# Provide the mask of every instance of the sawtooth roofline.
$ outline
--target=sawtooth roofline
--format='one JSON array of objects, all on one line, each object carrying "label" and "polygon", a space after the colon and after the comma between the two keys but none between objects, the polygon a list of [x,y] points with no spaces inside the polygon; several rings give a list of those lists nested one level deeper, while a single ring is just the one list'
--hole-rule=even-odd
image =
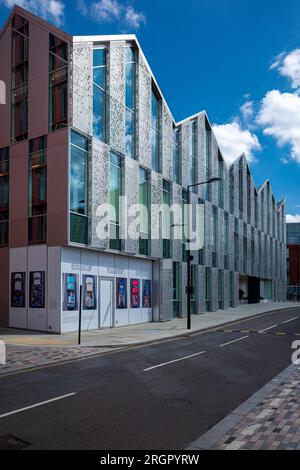
[{"label": "sawtooth roofline", "polygon": [[[73,36],[40,17],[19,6],[15,5],[12,9],[8,17],[0,31],[0,39],[1,39],[14,15],[17,14],[24,16],[25,18],[38,24],[45,29],[52,32],[62,38],[71,43],[90,42],[100,42],[119,41],[121,40],[135,43],[147,67],[153,81],[165,104],[172,119],[174,127],[179,127],[196,118],[204,117],[209,125],[216,141],[218,143],[217,139],[213,131],[207,112],[203,110],[184,119],[178,122],[176,122],[160,88],[157,81],[147,60],[140,44],[135,34],[107,35],[95,35]],[[228,169],[239,162],[241,158],[245,159],[249,171],[255,188],[257,192],[261,192],[268,183],[270,185],[271,193],[275,201],[276,201],[272,188],[272,186],[268,178],[261,186],[257,187],[254,181],[248,162],[244,153],[239,156],[231,165],[227,164],[218,145],[218,150],[225,164]],[[286,203],[285,198],[276,204],[279,212]]]}]

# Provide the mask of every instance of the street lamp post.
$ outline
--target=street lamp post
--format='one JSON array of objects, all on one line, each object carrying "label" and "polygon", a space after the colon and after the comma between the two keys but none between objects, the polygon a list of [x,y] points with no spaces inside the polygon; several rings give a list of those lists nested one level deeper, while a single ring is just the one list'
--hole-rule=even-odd
[{"label": "street lamp post", "polygon": [[[191,263],[193,259],[190,248],[190,236],[188,235],[187,243],[188,244],[187,255],[187,286],[186,290],[187,298],[187,329],[190,330],[191,328],[191,298],[193,291],[193,287],[191,284]],[[189,221],[190,213],[189,209],[190,201],[190,189],[201,185],[210,184],[222,181],[221,178],[211,178],[210,180],[203,182],[196,183],[188,186],[188,224],[187,222],[188,230],[189,235],[190,233],[190,219]]]}]

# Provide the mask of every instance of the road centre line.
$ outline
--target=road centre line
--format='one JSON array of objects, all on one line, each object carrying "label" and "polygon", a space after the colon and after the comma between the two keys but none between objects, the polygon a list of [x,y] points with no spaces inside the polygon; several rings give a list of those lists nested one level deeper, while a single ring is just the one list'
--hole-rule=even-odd
[{"label": "road centre line", "polygon": [[297,317],[293,317],[295,318],[292,318],[283,322],[282,324],[286,324],[291,322],[299,318]]},{"label": "road centre line", "polygon": [[72,396],[76,395],[76,393],[71,393],[66,395],[65,395],[55,398],[42,402],[26,407],[13,411],[0,415],[0,419],[5,418],[12,415],[27,411],[28,410],[36,408],[48,404],[64,399],[68,398]]},{"label": "road centre line", "polygon": [[234,343],[245,339],[250,337],[249,336],[249,335],[242,337],[226,343],[220,345],[220,347],[224,347],[226,346]]},{"label": "road centre line", "polygon": [[278,327],[277,323],[276,325],[274,325],[259,331],[258,333],[263,333],[268,331],[274,328]]},{"label": "road centre line", "polygon": [[144,372],[146,372],[159,368],[175,363],[192,358],[200,355],[205,354],[206,351],[203,351],[187,356],[177,359],[163,363],[157,365],[144,369]]}]

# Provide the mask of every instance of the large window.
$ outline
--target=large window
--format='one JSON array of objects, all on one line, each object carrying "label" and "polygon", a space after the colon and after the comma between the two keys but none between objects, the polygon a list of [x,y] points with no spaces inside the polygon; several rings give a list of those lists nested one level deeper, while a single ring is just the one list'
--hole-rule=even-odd
[{"label": "large window", "polygon": [[264,202],[264,189],[262,189],[261,194],[261,229],[264,233],[265,227],[265,221],[264,217],[265,213]]},{"label": "large window", "polygon": [[247,218],[248,224],[251,224],[252,213],[251,208],[251,200],[252,190],[251,177],[249,169],[247,171]]},{"label": "large window", "polygon": [[189,196],[188,191],[184,190],[182,190],[182,219],[183,223],[182,232],[182,261],[187,262],[187,252],[186,245],[188,241],[186,235],[187,234],[189,230],[188,223],[189,222],[188,218],[188,213],[189,209],[188,205],[189,201]]},{"label": "large window", "polygon": [[29,244],[46,243],[47,239],[47,137],[43,136],[29,141],[29,211],[28,238]]},{"label": "large window", "polygon": [[157,172],[161,171],[160,170],[160,113],[160,101],[155,92],[152,90],[152,103],[151,107],[152,111],[151,126],[151,134],[152,148],[151,152],[152,156],[152,169]]},{"label": "large window", "polygon": [[223,208],[224,206],[224,161],[219,151],[218,160],[218,177],[219,177],[221,181],[218,184],[218,204],[220,208]]},{"label": "large window", "polygon": [[52,131],[67,127],[68,123],[68,44],[50,33],[49,38],[49,130]]},{"label": "large window", "polygon": [[142,168],[139,168],[139,202],[141,206],[140,219],[140,225],[139,248],[139,253],[143,255],[149,255],[149,220],[150,216],[149,212],[150,202],[150,191],[149,176],[149,172]]},{"label": "large window", "polygon": [[[189,184],[192,185],[196,184],[198,181],[198,176],[197,178],[198,170],[198,125],[196,120],[192,121],[191,120],[190,129],[190,147],[189,170]],[[195,185],[193,189],[193,190],[196,194],[198,190],[198,189]]]},{"label": "large window", "polygon": [[234,197],[235,199],[234,192],[234,166],[231,166],[229,172],[229,209],[231,214],[234,214],[234,208],[235,210],[234,204],[235,202]]},{"label": "large window", "polygon": [[182,162],[181,141],[181,129],[175,129],[174,132],[174,136],[173,157],[173,178],[175,183],[180,184],[181,184],[182,176]]},{"label": "large window", "polygon": [[70,241],[73,242],[83,244],[87,244],[88,206],[88,187],[87,183],[88,167],[88,160],[89,144],[88,139],[74,131],[71,131],[71,152],[70,175]]},{"label": "large window", "polygon": [[244,227],[243,232],[244,233],[243,240],[243,269],[244,273],[247,273],[248,269],[247,270],[248,264],[248,249],[247,230],[247,224],[244,223]]},{"label": "large window", "polygon": [[180,264],[177,262],[173,262],[173,316],[174,318],[179,317],[180,313],[181,299],[181,283]]},{"label": "large window", "polygon": [[2,247],[8,245],[9,231],[9,147],[0,149],[0,246]]},{"label": "large window", "polygon": [[121,250],[120,225],[120,198],[122,195],[122,160],[120,156],[116,154],[111,152],[110,157],[110,167],[109,190],[109,201],[112,208],[109,216],[110,220],[109,229],[110,244],[110,248],[116,250]]},{"label": "large window", "polygon": [[243,165],[244,163],[242,158],[241,157],[239,164],[239,209],[240,219],[243,219],[244,211],[244,170]]},{"label": "large window", "polygon": [[[206,137],[206,149],[205,154],[206,174],[206,180],[209,181],[211,177],[212,165],[212,139],[211,130],[209,125],[207,121],[206,123],[205,131]],[[206,188],[206,196],[207,200],[211,201],[211,185],[207,183]]]},{"label": "large window", "polygon": [[198,279],[197,272],[197,265],[191,265],[191,284],[192,288],[191,299],[191,312],[192,314],[196,314],[197,312],[197,277]]},{"label": "large window", "polygon": [[206,273],[205,280],[205,292],[206,306],[206,310],[209,311],[211,310],[211,303],[212,293],[211,274],[211,270],[210,268],[206,268],[205,275]]},{"label": "large window", "polygon": [[106,55],[107,55],[105,47],[100,47],[93,50],[93,135],[98,139],[106,143]]},{"label": "large window", "polygon": [[125,48],[126,63],[125,66],[126,79],[125,120],[125,154],[131,158],[135,158],[135,130],[136,120],[135,116],[136,88],[136,52],[134,48],[130,46]]},{"label": "large window", "polygon": [[201,223],[204,225],[199,229],[202,231],[203,237],[203,246],[199,251],[199,265],[204,265],[205,263],[205,204],[204,200],[200,199],[198,200],[198,204],[202,206],[203,212],[203,219]]},{"label": "large window", "polygon": [[28,70],[29,48],[29,26],[28,21],[18,15],[15,15],[12,22],[12,79],[11,88],[11,137],[12,143],[13,143],[28,139]]},{"label": "large window", "polygon": [[163,246],[163,256],[166,260],[171,258],[171,245],[170,222],[171,224],[170,217],[171,195],[171,185],[168,181],[164,180],[163,183],[163,205],[162,224]]},{"label": "large window", "polygon": [[239,257],[240,250],[239,249],[239,221],[236,217],[235,219],[234,230],[234,267],[235,271],[239,271],[240,258]]},{"label": "large window", "polygon": [[219,270],[218,273],[218,291],[219,305],[219,309],[224,309],[224,274],[223,270]]},{"label": "large window", "polygon": [[224,269],[228,269],[229,259],[229,214],[225,212],[224,215]]},{"label": "large window", "polygon": [[212,266],[215,267],[217,266],[217,256],[218,236],[218,211],[216,207],[213,207],[212,210]]}]

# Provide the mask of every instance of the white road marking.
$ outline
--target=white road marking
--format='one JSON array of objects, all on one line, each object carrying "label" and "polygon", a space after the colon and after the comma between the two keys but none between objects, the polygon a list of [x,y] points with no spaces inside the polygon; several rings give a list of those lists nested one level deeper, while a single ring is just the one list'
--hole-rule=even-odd
[{"label": "white road marking", "polygon": [[65,395],[52,399],[42,402],[23,408],[10,412],[0,415],[0,419],[29,410],[35,408],[51,403],[70,397],[76,395],[76,393],[72,393]]},{"label": "white road marking", "polygon": [[201,351],[201,352],[194,354],[170,361],[157,365],[144,369],[144,372],[150,371],[157,368],[163,367],[170,364],[182,361],[188,359],[204,354],[207,351]]},{"label": "white road marking", "polygon": [[250,337],[249,336],[249,335],[242,337],[229,342],[225,343],[221,345],[220,346],[220,347],[224,347],[226,346],[242,340]]},{"label": "white road marking", "polygon": [[259,333],[263,333],[268,331],[274,328],[278,327],[277,323],[276,325],[271,326],[265,329],[259,331]]},{"label": "white road marking", "polygon": [[295,320],[299,318],[297,317],[293,317],[295,318],[292,318],[283,322],[283,324],[286,324]]}]

